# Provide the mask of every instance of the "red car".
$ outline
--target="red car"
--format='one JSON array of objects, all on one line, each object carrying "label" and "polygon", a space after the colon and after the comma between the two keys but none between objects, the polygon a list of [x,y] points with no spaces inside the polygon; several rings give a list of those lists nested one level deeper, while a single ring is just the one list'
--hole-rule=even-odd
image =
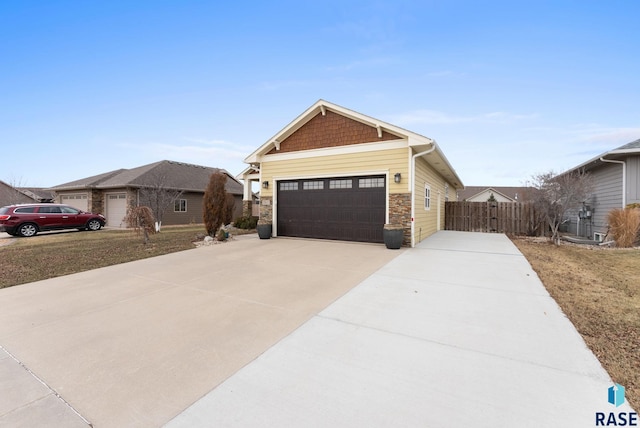
[{"label": "red car", "polygon": [[13,236],[19,236],[28,237],[36,235],[38,232],[43,231],[63,229],[69,229],[90,230],[95,231],[101,229],[105,223],[105,217],[100,214],[96,214],[88,213],[67,205],[55,204],[21,204],[6,206],[0,208],[0,232],[5,232]]}]

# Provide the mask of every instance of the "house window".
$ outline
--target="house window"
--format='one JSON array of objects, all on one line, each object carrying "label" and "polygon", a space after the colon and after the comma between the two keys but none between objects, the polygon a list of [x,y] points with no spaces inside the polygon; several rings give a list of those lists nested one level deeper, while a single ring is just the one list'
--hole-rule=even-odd
[{"label": "house window", "polygon": [[298,190],[298,182],[281,182],[280,184],[279,182],[280,190],[283,191],[293,191]]},{"label": "house window", "polygon": [[338,180],[330,180],[329,184],[329,188],[332,189],[351,189],[352,187],[352,179],[342,179]]},{"label": "house window", "polygon": [[360,179],[359,180],[359,187],[362,188],[381,188],[385,186],[385,178],[362,178]]},{"label": "house window", "polygon": [[324,189],[324,182],[322,181],[306,181],[304,182],[303,183],[303,190],[320,190]]},{"label": "house window", "polygon": [[425,210],[430,210],[430,206],[431,190],[429,185],[425,183],[425,189],[424,198],[425,198],[424,202],[424,206]]},{"label": "house window", "polygon": [[174,212],[187,212],[187,200],[185,199],[176,199],[174,203]]}]

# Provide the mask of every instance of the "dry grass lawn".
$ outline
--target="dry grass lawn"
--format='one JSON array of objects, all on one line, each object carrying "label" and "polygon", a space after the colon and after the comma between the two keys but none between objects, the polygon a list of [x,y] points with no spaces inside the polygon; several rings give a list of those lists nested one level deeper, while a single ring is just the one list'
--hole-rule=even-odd
[{"label": "dry grass lawn", "polygon": [[93,232],[85,231],[71,231],[41,234],[28,238],[3,238],[0,248],[0,288],[7,287],[98,268],[195,248],[196,235],[206,233],[203,225],[197,226],[173,227],[164,227],[161,233],[151,235],[149,244],[144,245],[142,237],[137,235],[133,231],[103,230]]},{"label": "dry grass lawn", "polygon": [[614,381],[626,387],[626,398],[634,409],[640,409],[640,249],[614,249],[568,244],[557,246],[531,239],[521,238],[513,241],[533,267],[549,292],[578,330],[587,344],[601,362]]}]

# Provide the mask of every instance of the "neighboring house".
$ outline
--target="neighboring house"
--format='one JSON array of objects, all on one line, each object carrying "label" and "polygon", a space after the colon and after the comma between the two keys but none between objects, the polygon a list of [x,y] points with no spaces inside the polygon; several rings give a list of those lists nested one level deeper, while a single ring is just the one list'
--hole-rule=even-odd
[{"label": "neighboring house", "polygon": [[68,204],[80,209],[105,215],[108,227],[126,227],[124,220],[129,206],[143,205],[150,192],[164,190],[173,195],[180,193],[164,212],[162,221],[163,225],[203,223],[203,197],[211,175],[217,172],[224,172],[227,176],[226,190],[235,196],[234,219],[242,214],[242,205],[243,185],[225,170],[171,161],[164,160],[132,169],[121,169],[59,185],[52,188],[56,195],[56,201]]},{"label": "neighboring house", "polygon": [[594,187],[592,193],[581,209],[571,211],[566,219],[564,230],[577,235],[600,241],[604,238],[608,231],[607,215],[612,209],[621,208],[633,203],[640,203],[640,139],[632,142],[602,154],[567,171],[563,174],[575,171],[586,171],[593,177]]},{"label": "neighboring house", "polygon": [[251,181],[260,182],[260,220],[272,222],[273,235],[369,242],[381,242],[384,223],[402,224],[404,230],[404,245],[414,245],[444,227],[444,204],[447,199],[455,200],[457,191],[463,188],[462,182],[434,140],[337,105],[321,100],[309,108],[245,159],[249,166],[241,175],[245,183],[244,208],[250,210]]},{"label": "neighboring house", "polygon": [[0,181],[0,207],[8,205],[26,203],[41,203],[52,202],[53,198],[52,194],[44,189],[40,188],[12,187],[13,186],[2,181]]},{"label": "neighboring house", "polygon": [[462,201],[475,202],[485,202],[489,200],[492,194],[496,202],[522,202],[526,199],[527,191],[527,187],[507,187],[471,186],[466,186],[464,189],[458,192],[458,199]]}]

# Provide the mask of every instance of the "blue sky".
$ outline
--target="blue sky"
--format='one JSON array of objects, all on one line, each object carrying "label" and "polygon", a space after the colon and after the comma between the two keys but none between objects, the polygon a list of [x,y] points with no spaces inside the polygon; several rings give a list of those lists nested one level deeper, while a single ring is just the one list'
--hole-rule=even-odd
[{"label": "blue sky", "polygon": [[347,0],[247,2],[181,1],[0,1],[0,180],[28,186],[51,186],[115,169],[133,167],[166,159],[224,168],[236,175],[244,168],[243,159],[320,98],[435,139],[466,185],[520,185],[534,173],[565,170],[601,153],[640,138],[640,40],[637,31],[640,1],[598,1],[351,1]]}]

